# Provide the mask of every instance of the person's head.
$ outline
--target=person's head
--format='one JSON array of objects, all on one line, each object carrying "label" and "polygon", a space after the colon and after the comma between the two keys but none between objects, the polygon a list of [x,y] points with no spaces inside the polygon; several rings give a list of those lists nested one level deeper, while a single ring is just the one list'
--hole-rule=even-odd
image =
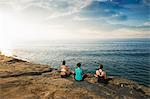
[{"label": "person's head", "polygon": [[103,67],[103,65],[101,63],[99,66],[99,69],[102,69]]},{"label": "person's head", "polygon": [[65,65],[66,63],[64,59],[62,62],[62,65]]},{"label": "person's head", "polygon": [[81,65],[81,63],[77,63],[77,67],[80,67]]}]

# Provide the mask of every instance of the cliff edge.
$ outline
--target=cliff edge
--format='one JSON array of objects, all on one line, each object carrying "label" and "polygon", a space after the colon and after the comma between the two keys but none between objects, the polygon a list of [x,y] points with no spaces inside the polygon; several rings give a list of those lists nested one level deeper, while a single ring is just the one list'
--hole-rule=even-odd
[{"label": "cliff edge", "polygon": [[0,98],[3,99],[146,99],[150,98],[150,88],[139,84],[135,82],[125,79],[116,77],[109,81],[110,82],[106,85],[97,83],[97,82],[96,78],[92,76],[87,78],[82,82],[78,82],[73,79],[73,76],[70,77],[65,79],[60,77],[59,72],[58,70],[51,67],[47,65],[35,64],[25,61],[11,57],[7,57],[3,55],[0,55]]}]

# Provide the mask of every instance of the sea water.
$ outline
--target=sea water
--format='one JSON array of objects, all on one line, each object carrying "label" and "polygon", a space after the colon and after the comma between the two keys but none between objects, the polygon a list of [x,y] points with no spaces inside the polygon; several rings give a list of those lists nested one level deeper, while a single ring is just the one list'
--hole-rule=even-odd
[{"label": "sea water", "polygon": [[31,41],[19,43],[13,47],[13,53],[19,58],[31,61],[31,62],[43,64],[47,64],[58,69],[61,64],[62,60],[66,60],[66,65],[68,65],[73,71],[75,68],[77,63],[80,62],[82,63],[82,67],[86,73],[95,73],[95,71],[98,67],[99,64],[103,64],[105,70],[108,76],[117,76],[129,79],[148,86],[150,85],[150,39],[122,39],[114,40],[116,39],[110,40],[101,40],[95,39],[97,40],[59,40],[35,41]]}]

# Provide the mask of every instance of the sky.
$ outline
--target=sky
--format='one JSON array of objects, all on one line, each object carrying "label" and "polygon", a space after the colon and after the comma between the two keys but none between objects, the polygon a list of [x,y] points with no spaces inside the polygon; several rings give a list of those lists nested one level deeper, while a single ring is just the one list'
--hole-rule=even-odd
[{"label": "sky", "polygon": [[146,38],[150,36],[150,0],[0,0],[0,44],[4,46],[8,45],[12,42],[17,42],[25,40],[40,40],[61,39],[98,39],[121,38]]}]

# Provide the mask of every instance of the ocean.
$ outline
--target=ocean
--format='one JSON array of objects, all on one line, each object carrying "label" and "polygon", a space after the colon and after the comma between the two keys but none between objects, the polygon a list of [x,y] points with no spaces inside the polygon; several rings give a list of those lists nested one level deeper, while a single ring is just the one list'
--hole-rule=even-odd
[{"label": "ocean", "polygon": [[21,42],[13,46],[13,54],[19,58],[22,59],[30,61],[34,63],[47,64],[53,67],[58,68],[63,60],[66,60],[66,65],[68,65],[72,71],[73,70],[74,70],[78,62],[82,62],[81,63],[85,73],[92,73],[94,74],[99,64],[103,64],[105,70],[108,76],[116,76],[125,78],[138,82],[139,84],[143,84],[147,86],[150,86],[150,39],[120,39],[114,40],[116,39],[103,40],[98,39],[94,40],[59,40],[35,41]]}]

